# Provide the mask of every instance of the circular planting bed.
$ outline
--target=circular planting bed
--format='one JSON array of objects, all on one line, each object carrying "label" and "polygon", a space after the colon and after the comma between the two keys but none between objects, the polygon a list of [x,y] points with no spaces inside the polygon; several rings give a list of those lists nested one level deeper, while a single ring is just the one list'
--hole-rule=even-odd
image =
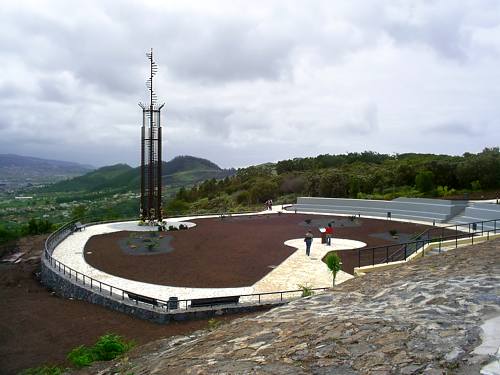
[{"label": "circular planting bed", "polygon": [[145,255],[166,254],[172,252],[173,248],[171,245],[172,236],[163,233],[166,232],[124,232],[128,234],[118,240],[118,246],[123,252],[129,255]]},{"label": "circular planting bed", "polygon": [[[368,247],[396,244],[401,237],[408,238],[431,227],[424,225],[383,220],[339,217],[330,215],[272,214],[203,219],[192,220],[198,225],[187,230],[177,231],[159,232],[158,246],[150,246],[143,242],[151,234],[143,232],[140,240],[133,232],[124,231],[94,236],[86,243],[84,255],[87,263],[100,270],[119,277],[150,283],[180,287],[214,288],[251,286],[263,277],[296,250],[283,244],[287,240],[303,237],[308,229],[312,230],[315,237],[321,236],[318,229],[333,221],[334,237],[361,241],[366,243]],[[347,250],[338,253],[342,259],[344,271],[352,273],[358,261],[358,250]],[[400,236],[390,236],[395,231]]]}]

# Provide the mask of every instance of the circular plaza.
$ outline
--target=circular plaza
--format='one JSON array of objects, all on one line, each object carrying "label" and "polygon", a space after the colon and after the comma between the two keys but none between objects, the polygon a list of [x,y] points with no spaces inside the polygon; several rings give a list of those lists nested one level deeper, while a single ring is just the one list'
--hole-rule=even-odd
[{"label": "circular plaza", "polygon": [[[252,302],[258,294],[259,302],[268,295],[304,288],[329,288],[332,284],[332,275],[323,260],[328,253],[335,251],[341,257],[343,264],[342,270],[337,274],[336,283],[341,283],[351,278],[359,249],[376,246],[392,245],[426,230],[429,226],[415,223],[311,213],[305,214],[282,211],[267,211],[258,213],[223,216],[188,217],[169,219],[167,223],[171,230],[159,231],[157,226],[141,226],[137,221],[104,223],[88,225],[77,231],[69,230],[61,241],[54,246],[49,264],[60,274],[62,264],[62,273],[80,287],[88,289],[95,294],[110,298],[123,304],[134,302],[137,306],[146,307],[159,301],[190,301],[238,296],[238,303]],[[330,223],[335,228],[331,247],[322,242],[320,228]],[[310,256],[306,256],[304,236],[310,229],[314,237]],[[182,309],[182,304],[167,306]],[[398,237],[389,234],[398,232]],[[184,308],[191,306],[186,302]]]}]

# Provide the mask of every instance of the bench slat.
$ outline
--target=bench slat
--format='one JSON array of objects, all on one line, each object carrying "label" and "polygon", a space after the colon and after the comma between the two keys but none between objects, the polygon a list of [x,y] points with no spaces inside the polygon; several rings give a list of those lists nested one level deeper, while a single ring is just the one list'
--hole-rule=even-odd
[{"label": "bench slat", "polygon": [[239,300],[240,296],[227,296],[223,297],[219,297],[205,298],[195,299],[191,300],[191,306],[192,308],[199,307],[207,307],[216,305],[235,304],[239,303]]}]

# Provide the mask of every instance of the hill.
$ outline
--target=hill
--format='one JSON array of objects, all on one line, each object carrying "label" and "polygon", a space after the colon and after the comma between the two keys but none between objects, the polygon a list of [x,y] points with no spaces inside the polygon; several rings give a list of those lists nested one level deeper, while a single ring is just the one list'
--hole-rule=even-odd
[{"label": "hill", "polygon": [[[126,164],[118,164],[116,165],[103,167],[79,177],[64,181],[59,182],[53,185],[46,187],[43,191],[52,192],[68,192],[77,191],[90,192],[106,190],[119,191],[138,191],[140,187],[140,167],[134,168]],[[222,169],[214,163],[208,160],[191,156],[178,156],[167,162],[162,162],[162,175],[164,186],[171,189],[177,189],[181,187],[190,186],[206,179],[214,178],[218,179],[234,174],[234,170],[230,169]]]},{"label": "hill", "polygon": [[88,191],[95,191],[109,188],[110,185],[117,185],[119,181],[129,181],[124,178],[119,178],[122,176],[127,175],[135,169],[126,164],[115,164],[117,165],[103,167],[78,177],[59,182],[51,186],[47,186],[44,190],[50,192]]},{"label": "hill", "polygon": [[0,154],[0,183],[5,186],[14,188],[21,187],[31,184],[32,185],[51,183],[72,177],[78,176],[86,173],[93,169],[93,166],[84,165],[73,162],[46,159],[24,156],[13,154]]},{"label": "hill", "polygon": [[240,211],[252,207],[262,207],[263,202],[271,198],[277,204],[294,202],[298,196],[307,196],[390,200],[399,197],[443,197],[447,199],[488,198],[497,198],[500,187],[500,151],[498,147],[485,149],[477,154],[466,153],[462,156],[423,154],[410,153],[395,155],[381,154],[369,151],[334,155],[325,154],[314,157],[298,158],[263,164],[240,169],[230,178],[217,182],[208,180],[189,190],[180,189],[176,197],[176,208],[181,208],[185,212],[213,211],[222,208],[231,211]]}]

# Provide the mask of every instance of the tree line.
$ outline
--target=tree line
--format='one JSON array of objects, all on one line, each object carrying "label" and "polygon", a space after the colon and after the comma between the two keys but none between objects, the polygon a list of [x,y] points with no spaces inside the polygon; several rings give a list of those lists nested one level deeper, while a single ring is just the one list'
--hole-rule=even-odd
[{"label": "tree line", "polygon": [[392,199],[399,196],[422,197],[465,197],[472,192],[500,190],[500,153],[498,147],[484,149],[481,153],[466,153],[460,156],[409,153],[390,155],[368,151],[335,155],[326,154],[315,157],[297,158],[239,169],[235,175],[220,180],[210,179],[190,188],[181,188],[174,199],[168,203],[167,210],[181,213],[194,210],[209,211],[239,209],[259,205],[269,199],[287,202],[293,201],[297,196],[309,196],[382,199]]}]

